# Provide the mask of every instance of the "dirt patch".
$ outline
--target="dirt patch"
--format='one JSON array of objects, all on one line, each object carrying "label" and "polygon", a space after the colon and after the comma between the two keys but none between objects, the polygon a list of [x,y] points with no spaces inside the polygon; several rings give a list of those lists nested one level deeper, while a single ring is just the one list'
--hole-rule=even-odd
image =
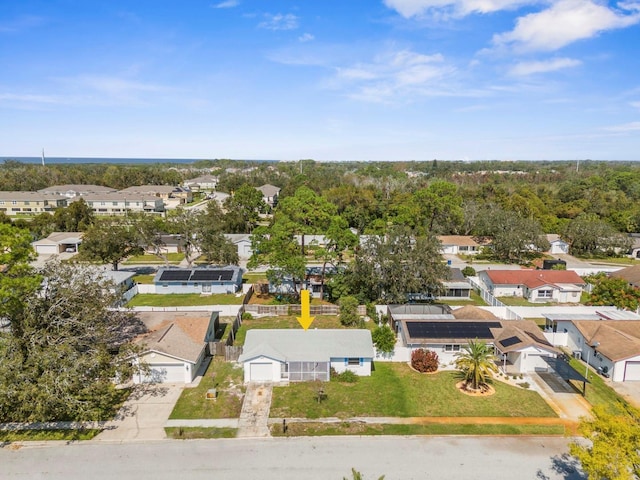
[{"label": "dirt patch", "polygon": [[469,388],[467,383],[463,381],[456,383],[456,388],[462,393],[469,396],[480,397],[487,397],[495,394],[495,389],[490,385],[485,385],[482,389],[476,390]]}]

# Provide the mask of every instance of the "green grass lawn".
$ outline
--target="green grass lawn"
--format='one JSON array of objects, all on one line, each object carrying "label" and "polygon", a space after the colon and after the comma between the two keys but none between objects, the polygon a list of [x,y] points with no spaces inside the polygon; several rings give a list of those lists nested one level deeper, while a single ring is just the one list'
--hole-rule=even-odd
[{"label": "green grass lawn", "polygon": [[[131,256],[121,263],[126,264],[163,264],[164,260],[158,256],[150,254],[142,254],[144,255]],[[179,263],[185,258],[183,253],[168,253],[167,256],[169,263]]]},{"label": "green grass lawn", "polygon": [[590,263],[597,264],[604,264],[627,265],[637,265],[640,261],[637,259],[626,257],[613,257],[591,258],[586,258],[578,257],[583,260]]},{"label": "green grass lawn", "polygon": [[536,303],[532,303],[524,298],[520,297],[497,297],[497,299],[503,303],[508,306],[546,306],[555,305],[554,303],[542,302]]},{"label": "green grass lawn", "polygon": [[136,283],[141,284],[153,284],[153,281],[155,277],[155,274],[138,274],[140,275],[136,275],[132,278]]},{"label": "green grass lawn", "polygon": [[[245,389],[243,385],[243,369],[221,359],[214,358],[211,362],[199,385],[194,388],[185,388],[177,402],[169,418],[174,419],[195,419],[238,418],[240,414]],[[212,400],[206,398],[207,391],[215,387],[218,393],[217,398]]]},{"label": "green grass lawn", "polygon": [[266,272],[259,272],[257,273],[245,273],[243,276],[243,281],[246,283],[255,283],[262,280],[266,280],[267,279],[266,274]]},{"label": "green grass lawn", "polygon": [[482,299],[482,297],[474,291],[472,291],[470,295],[470,299],[466,300],[451,300],[447,299],[447,300],[438,301],[437,303],[444,303],[451,306],[463,306],[468,305],[485,306],[489,305]]},{"label": "green grass lawn", "polygon": [[[267,317],[248,319],[244,320],[236,335],[234,345],[243,345],[245,340],[247,330],[252,329],[302,329],[301,325],[297,320],[296,316],[279,316],[275,317]],[[341,324],[338,316],[315,316],[310,328],[327,329],[336,329],[345,328]]]},{"label": "green grass lawn", "polygon": [[317,382],[293,383],[286,387],[274,387],[270,416],[275,417],[304,417],[309,418],[332,417],[347,418],[353,416],[389,416],[396,417],[443,416],[466,417],[472,416],[485,417],[556,417],[555,413],[536,392],[495,381],[496,394],[483,398],[466,396],[454,387],[458,380],[455,372],[443,372],[433,375],[420,374],[412,370],[405,363],[375,363],[375,370],[370,377],[360,377],[356,383],[346,384],[333,381],[323,384],[327,398],[320,403],[316,402]]},{"label": "green grass lawn", "polygon": [[563,425],[512,425],[490,424],[428,424],[424,425],[410,424],[371,424],[347,422],[324,424],[326,423],[303,422],[305,423],[287,423],[287,432],[283,433],[282,424],[275,424],[270,426],[271,436],[315,436],[338,435],[564,435],[565,429]]},{"label": "green grass lawn", "polygon": [[131,307],[150,306],[156,306],[161,307],[211,305],[238,305],[242,304],[243,296],[237,297],[231,294],[213,294],[209,295],[191,294],[138,294],[131,299],[127,306]]},{"label": "green grass lawn", "polygon": [[169,438],[178,439],[200,439],[223,438],[235,438],[237,433],[237,429],[233,428],[200,427],[199,427],[165,427],[165,432]]},{"label": "green grass lawn", "polygon": [[102,431],[97,429],[79,430],[66,430],[30,430],[8,431],[0,431],[0,442],[33,441],[49,441],[58,440],[73,441],[90,440]]},{"label": "green grass lawn", "polygon": [[[613,413],[619,414],[625,412],[625,407],[628,403],[605,383],[604,379],[593,369],[589,367],[589,379],[590,383],[586,385],[586,393],[585,398],[592,406],[604,405],[611,409]],[[586,364],[574,358],[570,358],[569,364],[583,376],[586,372]],[[569,381],[577,391],[582,392],[583,386],[583,382]]]}]

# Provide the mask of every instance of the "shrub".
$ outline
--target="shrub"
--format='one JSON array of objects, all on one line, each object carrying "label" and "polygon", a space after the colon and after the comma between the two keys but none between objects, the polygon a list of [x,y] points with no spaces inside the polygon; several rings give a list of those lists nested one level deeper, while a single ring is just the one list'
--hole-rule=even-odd
[{"label": "shrub", "polygon": [[253,317],[251,313],[247,312],[243,312],[241,317],[243,321],[244,320],[249,320],[253,319]]},{"label": "shrub", "polygon": [[372,332],[372,340],[376,348],[379,352],[386,353],[392,353],[395,347],[396,339],[395,335],[392,329],[388,325],[384,325],[375,328]]},{"label": "shrub", "polygon": [[516,384],[524,389],[528,389],[530,388],[530,384],[527,382],[521,382]]},{"label": "shrub", "polygon": [[433,351],[425,349],[417,349],[412,352],[411,361],[411,366],[416,370],[423,373],[434,372],[438,369],[438,355]]},{"label": "shrub", "polygon": [[358,301],[355,297],[351,296],[345,296],[340,299],[339,304],[340,308],[340,312],[339,316],[341,324],[345,326],[355,326],[359,325],[361,321],[360,317],[357,312],[358,305]]},{"label": "shrub", "polygon": [[470,266],[466,266],[461,272],[465,277],[474,276],[476,275],[476,272],[474,268]]},{"label": "shrub", "polygon": [[346,370],[340,373],[336,373],[335,369],[331,368],[330,375],[331,379],[335,381],[346,383],[355,383],[359,380],[359,376],[350,370]]}]

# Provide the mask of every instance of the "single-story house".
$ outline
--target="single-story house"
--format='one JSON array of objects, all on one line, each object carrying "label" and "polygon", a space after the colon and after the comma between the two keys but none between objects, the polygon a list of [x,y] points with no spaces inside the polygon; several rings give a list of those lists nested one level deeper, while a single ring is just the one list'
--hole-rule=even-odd
[{"label": "single-story house", "polygon": [[610,377],[613,382],[640,381],[640,317],[632,312],[601,312],[591,315],[569,315],[565,314],[545,315],[548,326],[546,336],[556,345],[565,347],[572,351],[574,356],[579,357],[601,373]]},{"label": "single-story house", "polygon": [[160,268],[154,278],[153,282],[156,288],[155,293],[162,294],[171,294],[200,293],[204,294],[217,293],[235,293],[242,288],[242,280],[243,270],[239,267],[231,265],[230,266],[220,267],[172,268]]},{"label": "single-story house", "polygon": [[495,353],[500,362],[500,366],[508,373],[524,373],[534,371],[547,371],[549,367],[544,357],[556,358],[559,351],[549,343],[535,322],[523,320],[475,319],[427,319],[419,320],[400,320],[399,332],[403,345],[410,348],[426,348],[437,353],[441,364],[450,364],[455,362],[458,353],[472,340],[481,340],[494,347]]},{"label": "single-story house", "polygon": [[62,253],[64,252],[77,253],[82,240],[83,232],[54,232],[45,238],[31,243],[38,255],[50,255]]},{"label": "single-story house", "polygon": [[279,193],[281,189],[280,188],[270,184],[266,184],[255,188],[262,193],[264,202],[271,207],[273,207],[277,204],[278,198]]},{"label": "single-story house", "polygon": [[161,198],[166,205],[175,205],[189,203],[193,200],[193,194],[189,189],[177,186],[163,185],[140,185],[126,188],[120,191],[121,194],[128,195],[155,196]]},{"label": "single-story house", "polygon": [[640,265],[632,265],[634,266],[627,267],[609,274],[610,277],[624,279],[631,286],[635,288],[640,288]]},{"label": "single-story house", "polygon": [[400,323],[403,320],[437,319],[450,320],[456,319],[452,313],[452,309],[448,305],[440,304],[397,304],[387,306],[387,315],[391,328],[397,333],[399,333]]},{"label": "single-story house", "polygon": [[[281,294],[290,295],[303,289],[309,290],[312,297],[318,297],[323,289],[323,266],[307,266],[305,270],[305,278],[303,282],[300,282],[295,285],[291,277],[286,278],[278,283],[269,282],[268,290],[270,294]],[[335,267],[327,265],[324,270],[324,285],[328,281],[331,276],[335,275],[337,271]]]},{"label": "single-story house", "polygon": [[459,268],[449,268],[449,272],[447,278],[442,281],[445,290],[443,294],[437,297],[440,300],[445,300],[450,299],[455,300],[466,299],[470,299],[472,288],[470,284]]},{"label": "single-story house", "polygon": [[440,242],[442,246],[440,252],[443,254],[449,254],[456,255],[460,254],[467,255],[474,255],[482,252],[482,248],[490,245],[490,240],[470,236],[456,235],[445,235],[436,237]]},{"label": "single-story house", "polygon": [[548,253],[552,255],[559,254],[568,254],[570,248],[569,244],[562,239],[559,235],[555,234],[547,234],[546,238],[550,245]]},{"label": "single-story house", "polygon": [[238,361],[243,364],[245,383],[254,382],[291,382],[317,380],[329,381],[332,368],[338,373],[349,370],[360,376],[370,376],[374,352],[370,330],[362,329],[251,329],[247,333],[243,349]]},{"label": "single-story house", "polygon": [[225,238],[232,242],[237,247],[238,257],[241,259],[246,259],[250,258],[253,253],[251,242],[251,234],[224,234]]},{"label": "single-story house", "polygon": [[573,303],[579,303],[582,290],[587,283],[574,271],[564,270],[485,270],[478,273],[478,277],[488,291],[495,297],[522,297],[533,303],[540,302]]},{"label": "single-story house", "polygon": [[[184,248],[185,242],[184,236],[179,234],[164,234],[160,236],[161,246],[160,250],[164,253],[178,253],[182,252]],[[151,246],[147,245],[142,245],[146,252],[151,253],[155,253],[155,249]]]},{"label": "single-story house", "polygon": [[214,312],[208,317],[178,316],[171,320],[164,321],[157,325],[147,334],[135,342],[143,346],[143,352],[136,361],[146,363],[150,370],[147,374],[141,373],[134,374],[133,383],[191,383],[196,376],[206,358],[208,342],[213,341],[218,324],[218,312]]}]

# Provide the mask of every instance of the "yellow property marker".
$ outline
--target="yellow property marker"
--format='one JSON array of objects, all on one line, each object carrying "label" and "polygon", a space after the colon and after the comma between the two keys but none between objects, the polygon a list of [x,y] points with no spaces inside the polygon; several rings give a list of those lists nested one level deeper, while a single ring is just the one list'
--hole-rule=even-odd
[{"label": "yellow property marker", "polygon": [[310,300],[309,291],[304,289],[300,291],[301,307],[301,316],[296,318],[305,331],[307,330],[315,318],[310,316]]}]

